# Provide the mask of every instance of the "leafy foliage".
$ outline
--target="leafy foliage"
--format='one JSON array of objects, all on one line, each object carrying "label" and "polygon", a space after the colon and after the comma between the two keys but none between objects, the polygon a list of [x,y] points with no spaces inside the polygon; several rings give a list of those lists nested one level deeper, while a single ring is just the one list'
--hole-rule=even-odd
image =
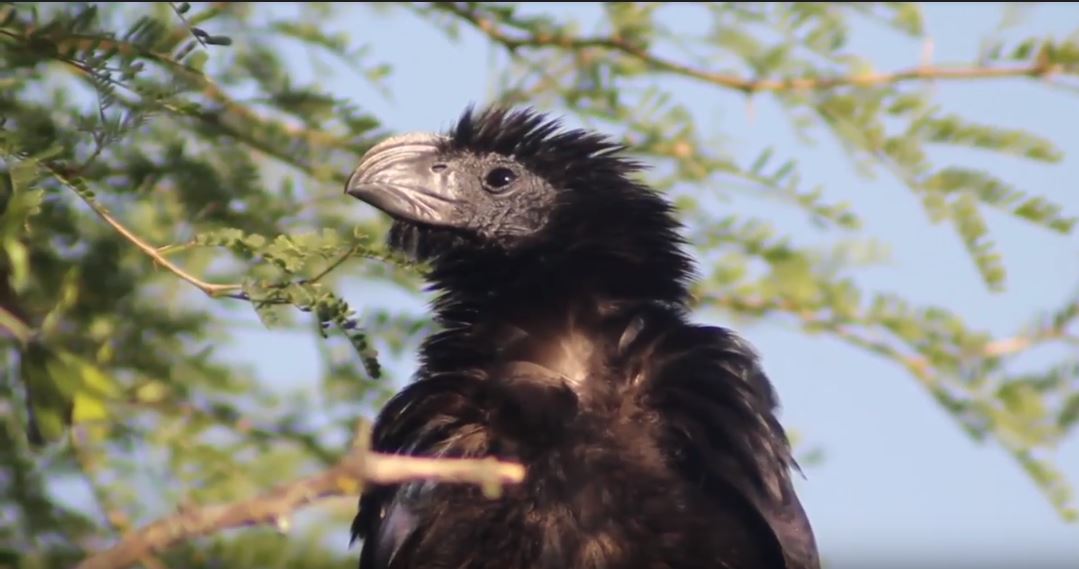
[{"label": "leafy foliage", "polygon": [[[311,2],[296,19],[252,3],[2,3],[0,9],[0,329],[3,333],[0,442],[0,559],[22,568],[68,565],[126,531],[177,508],[231,500],[335,462],[357,422],[369,417],[398,380],[389,361],[405,355],[432,324],[405,306],[382,306],[363,297],[355,309],[339,290],[346,281],[417,297],[423,272],[382,247],[386,220],[341,207],[340,187],[361,153],[388,132],[375,114],[353,101],[291,78],[285,52],[301,47],[329,59],[381,93],[392,70],[371,47],[323,30],[340,6]],[[583,123],[617,133],[657,167],[649,181],[678,200],[702,264],[699,309],[721,309],[740,318],[790,323],[807,333],[828,335],[900,365],[973,436],[1003,445],[1066,518],[1075,517],[1069,484],[1040,451],[1058,444],[1079,422],[1079,359],[1069,355],[1041,373],[1013,372],[1013,359],[1039,346],[1078,346],[1079,296],[1013,337],[992,337],[943,307],[916,306],[899,292],[866,291],[856,283],[857,268],[884,260],[884,247],[861,236],[865,224],[848,205],[830,202],[828,189],[807,183],[794,148],[766,147],[748,162],[713,141],[678,95],[678,84],[771,98],[806,142],[822,136],[839,143],[859,172],[893,176],[918,197],[929,222],[949,224],[992,291],[1008,284],[1001,257],[984,215],[988,208],[1059,234],[1071,234],[1075,220],[1049,199],[968,165],[945,162],[938,148],[970,148],[994,156],[1053,164],[1063,153],[1038,134],[973,122],[939,106],[920,82],[933,76],[923,68],[884,74],[848,47],[849,28],[867,19],[914,38],[925,34],[919,5],[907,3],[716,3],[695,7],[708,32],[695,38],[664,24],[665,3],[604,3],[600,30],[585,34],[573,19],[502,3],[408,3],[396,5],[455,38],[470,33],[498,49],[501,100],[559,109]],[[315,341],[323,366],[298,379],[316,389],[276,388],[226,357],[231,332],[252,324]],[[1031,38],[1014,44],[992,37],[978,66],[948,72],[958,80],[1010,73],[1036,82],[1073,81],[1079,73],[1077,39]],[[177,566],[284,567],[301,558],[305,566],[345,567],[345,561],[253,532],[182,547],[161,557]],[[765,218],[722,214],[707,206],[727,193],[762,197],[795,211],[835,243],[811,244]],[[92,489],[89,510],[80,511],[50,489],[80,479]],[[321,512],[343,524],[355,503]],[[360,26],[376,26],[382,7],[372,6]]]}]

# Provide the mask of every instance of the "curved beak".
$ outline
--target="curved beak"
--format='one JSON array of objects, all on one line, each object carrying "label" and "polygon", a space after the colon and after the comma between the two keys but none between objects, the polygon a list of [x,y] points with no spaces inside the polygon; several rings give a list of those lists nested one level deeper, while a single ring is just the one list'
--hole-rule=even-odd
[{"label": "curved beak", "polygon": [[439,164],[439,136],[426,133],[410,133],[389,138],[379,143],[367,152],[346,183],[345,193],[369,204],[396,218],[437,226],[452,226],[459,223],[461,199],[458,185],[447,167]]}]

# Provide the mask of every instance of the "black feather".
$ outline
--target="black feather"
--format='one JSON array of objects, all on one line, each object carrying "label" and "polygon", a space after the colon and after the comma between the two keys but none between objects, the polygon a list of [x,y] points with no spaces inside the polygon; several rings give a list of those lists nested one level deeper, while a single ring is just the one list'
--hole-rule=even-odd
[{"label": "black feather", "polygon": [[786,437],[774,414],[778,401],[753,349],[733,331],[688,323],[689,282],[694,272],[672,208],[660,195],[632,178],[641,165],[623,156],[623,147],[593,132],[562,129],[558,122],[534,111],[493,108],[477,113],[470,108],[450,131],[441,152],[451,155],[498,155],[515,161],[559,191],[547,223],[533,239],[512,247],[453,230],[395,223],[392,242],[433,260],[430,284],[439,293],[433,307],[442,330],[424,341],[417,377],[380,412],[374,431],[373,448],[382,452],[451,457],[495,457],[524,463],[528,478],[493,500],[471,485],[418,484],[368,488],[353,526],[353,538],[364,538],[360,569],[465,568],[473,569],[696,568],[818,569],[814,536],[790,481],[795,466]]}]

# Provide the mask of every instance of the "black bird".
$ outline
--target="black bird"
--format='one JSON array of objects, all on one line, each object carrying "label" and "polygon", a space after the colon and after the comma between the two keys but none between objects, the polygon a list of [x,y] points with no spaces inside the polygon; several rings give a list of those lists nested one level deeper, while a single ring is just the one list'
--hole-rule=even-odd
[{"label": "black bird", "polygon": [[594,132],[564,128],[558,120],[531,109],[469,108],[446,134],[405,134],[381,142],[366,154],[348,182],[346,192],[394,218],[389,244],[430,263],[429,284],[438,294],[433,306],[441,330],[423,341],[417,377],[379,412],[372,435],[376,451],[438,457],[496,457],[525,465],[526,481],[489,500],[475,485],[418,483],[370,488],[362,495],[351,538],[363,538],[360,569],[607,569],[640,568],[818,569],[819,561],[812,530],[790,480],[795,465],[784,430],[775,417],[777,398],[753,348],[730,329],[692,324],[688,319],[689,283],[695,271],[670,204],[632,176],[642,166],[624,155],[624,147]]}]

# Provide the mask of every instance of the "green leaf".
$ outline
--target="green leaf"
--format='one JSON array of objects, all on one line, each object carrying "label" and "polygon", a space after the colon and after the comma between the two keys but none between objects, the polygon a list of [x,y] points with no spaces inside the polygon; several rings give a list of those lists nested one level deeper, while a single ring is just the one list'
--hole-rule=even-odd
[{"label": "green leaf", "polygon": [[38,341],[33,341],[23,350],[20,360],[20,369],[29,407],[28,437],[35,446],[59,441],[69,426],[107,418],[106,403],[122,394],[119,386],[113,379],[91,363],[68,351],[50,347]]},{"label": "green leaf", "polygon": [[1001,256],[995,249],[994,243],[988,236],[988,227],[982,215],[977,208],[973,193],[960,193],[951,203],[951,213],[963,242],[968,251],[972,255],[979,270],[985,282],[994,290],[1002,290],[1006,276]]},{"label": "green leaf", "polygon": [[1013,155],[1039,161],[1055,163],[1062,159],[1062,154],[1048,139],[1023,131],[973,123],[955,115],[931,118],[927,117],[913,123],[911,127],[912,132],[933,143],[960,145]]},{"label": "green leaf", "polygon": [[31,218],[40,213],[45,194],[44,190],[32,188],[42,179],[41,173],[36,164],[29,160],[23,160],[15,163],[8,172],[9,181],[11,192],[0,215],[0,236],[7,240],[21,236]]},{"label": "green leaf", "polygon": [[1014,382],[1004,385],[998,392],[998,396],[1009,411],[1029,421],[1037,421],[1043,419],[1046,415],[1046,409],[1043,403],[1043,399],[1030,384],[1023,382]]},{"label": "green leaf", "polygon": [[771,147],[767,147],[761,152],[751,165],[749,169],[749,172],[755,175],[760,175],[763,168],[767,163],[775,150]]},{"label": "green leaf", "polygon": [[924,25],[921,7],[917,3],[902,2],[895,5],[896,13],[893,21],[896,26],[906,31],[912,35],[921,35],[924,31]]},{"label": "green leaf", "polygon": [[1030,196],[987,172],[959,167],[947,167],[936,172],[925,181],[924,187],[930,191],[954,194],[967,192],[977,196],[977,199],[983,203],[1060,233],[1069,233],[1075,225],[1077,217],[1066,217],[1062,212],[1062,208],[1039,196]]},{"label": "green leaf", "polygon": [[1079,392],[1070,395],[1066,400],[1060,412],[1057,420],[1059,427],[1063,430],[1067,431],[1077,424],[1079,424]]},{"label": "green leaf", "polygon": [[230,37],[217,35],[211,35],[204,38],[205,42],[210,45],[214,45],[227,46],[232,45],[232,40]]}]

